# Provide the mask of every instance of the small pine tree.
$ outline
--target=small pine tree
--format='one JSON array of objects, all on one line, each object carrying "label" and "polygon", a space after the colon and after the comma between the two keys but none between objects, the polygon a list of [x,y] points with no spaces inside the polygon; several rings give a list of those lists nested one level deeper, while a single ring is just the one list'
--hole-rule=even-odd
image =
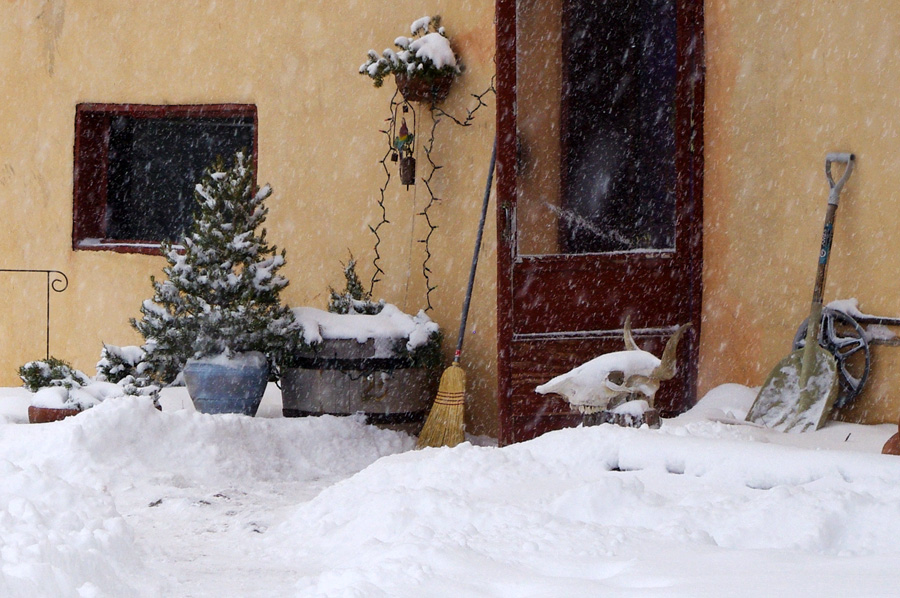
[{"label": "small pine tree", "polygon": [[18,373],[26,388],[32,392],[36,392],[45,387],[63,387],[67,389],[79,388],[90,383],[89,378],[82,372],[73,368],[68,362],[51,356],[45,359],[28,362],[18,369]]},{"label": "small pine tree", "polygon": [[285,264],[285,252],[267,244],[265,229],[260,229],[268,212],[263,202],[271,195],[271,188],[267,185],[255,192],[251,168],[242,152],[238,153],[230,169],[221,157],[205,173],[194,192],[198,210],[190,233],[182,239],[183,250],[163,242],[162,249],[168,264],[163,270],[167,280],[159,281],[151,277],[155,297],[142,303],[142,320],[131,319],[131,324],[145,339],[146,360],[155,379],[168,383],[175,379],[189,358],[260,350],[270,357],[279,350],[294,323],[292,312],[280,302],[279,293],[289,282],[276,273]]},{"label": "small pine tree", "polygon": [[339,293],[334,288],[330,288],[330,297],[327,310],[332,313],[341,314],[363,314],[372,315],[380,313],[384,306],[384,301],[374,302],[371,298],[371,292],[365,291],[355,269],[356,263],[351,253],[348,264],[343,264],[346,283],[344,291]]}]

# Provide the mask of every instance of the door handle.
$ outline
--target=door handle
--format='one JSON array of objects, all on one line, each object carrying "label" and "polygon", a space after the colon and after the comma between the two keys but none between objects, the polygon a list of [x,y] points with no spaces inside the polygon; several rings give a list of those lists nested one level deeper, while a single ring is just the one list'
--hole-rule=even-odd
[{"label": "door handle", "polygon": [[504,201],[501,205],[501,209],[503,213],[502,233],[503,239],[506,243],[511,244],[513,236],[513,223],[514,209],[508,201]]}]

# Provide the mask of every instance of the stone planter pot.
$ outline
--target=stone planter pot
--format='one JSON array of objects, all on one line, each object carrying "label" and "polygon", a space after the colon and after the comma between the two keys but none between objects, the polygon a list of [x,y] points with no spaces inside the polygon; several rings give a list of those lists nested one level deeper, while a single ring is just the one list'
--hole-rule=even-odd
[{"label": "stone planter pot", "polygon": [[430,80],[419,77],[413,77],[397,72],[394,76],[398,89],[407,102],[421,102],[436,105],[444,101],[449,94],[455,75],[444,75]]},{"label": "stone planter pot", "polygon": [[284,369],[281,380],[284,417],[316,415],[350,415],[364,412],[368,423],[401,426],[420,427],[437,391],[437,376],[435,370],[415,366],[408,358],[394,357],[380,357],[373,340],[363,343],[350,339],[334,339],[325,341],[316,353],[303,355],[298,358],[298,366]]},{"label": "stone planter pot", "polygon": [[44,407],[28,406],[29,423],[46,423],[58,421],[81,413],[81,409],[58,408],[50,407]]},{"label": "stone planter pot", "polygon": [[268,381],[268,367],[265,357],[260,353],[244,353],[236,360],[228,362],[219,358],[208,360],[189,360],[183,371],[184,380],[195,407],[199,412],[209,414],[236,413],[252,416],[256,414]]}]

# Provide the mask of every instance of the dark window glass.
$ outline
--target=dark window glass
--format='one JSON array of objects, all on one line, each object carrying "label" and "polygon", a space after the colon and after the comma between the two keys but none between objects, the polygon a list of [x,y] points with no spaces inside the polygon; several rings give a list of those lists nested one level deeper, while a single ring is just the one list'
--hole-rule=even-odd
[{"label": "dark window glass", "polygon": [[85,250],[109,250],[143,253],[158,253],[160,241],[178,241],[191,226],[195,209],[194,190],[203,173],[220,156],[230,163],[238,151],[243,151],[255,165],[257,144],[257,109],[251,104],[163,105],[84,103],[76,105],[75,124],[73,201],[73,248]]},{"label": "dark window glass", "polygon": [[219,155],[230,161],[237,151],[248,152],[253,143],[253,122],[246,119],[170,118],[147,119],[118,116],[112,119],[110,129],[108,182],[106,212],[106,238],[115,240],[174,241],[190,228],[194,207],[193,190],[203,173]]}]

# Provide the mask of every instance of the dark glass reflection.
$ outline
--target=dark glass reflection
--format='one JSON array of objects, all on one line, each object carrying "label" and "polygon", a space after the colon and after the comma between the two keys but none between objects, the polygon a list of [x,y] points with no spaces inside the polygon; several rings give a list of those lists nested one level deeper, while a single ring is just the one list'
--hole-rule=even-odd
[{"label": "dark glass reflection", "polygon": [[674,0],[563,0],[563,76],[561,144],[563,208],[560,215],[560,243],[565,253],[578,253],[644,249],[666,249],[674,247],[675,213],[675,132],[676,28]]},{"label": "dark glass reflection", "polygon": [[106,237],[115,240],[175,241],[191,228],[194,208],[194,189],[206,168],[220,155],[230,162],[237,151],[249,151],[253,144],[253,121],[246,118],[148,118],[116,117],[112,119],[110,135],[106,223]]}]

